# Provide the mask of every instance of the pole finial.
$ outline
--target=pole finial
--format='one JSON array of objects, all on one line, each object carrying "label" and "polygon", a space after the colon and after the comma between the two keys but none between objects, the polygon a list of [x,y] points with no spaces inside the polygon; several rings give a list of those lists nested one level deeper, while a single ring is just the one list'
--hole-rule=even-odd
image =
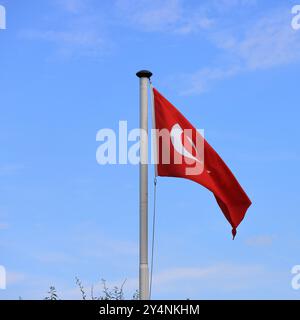
[{"label": "pole finial", "polygon": [[136,73],[137,77],[141,78],[145,77],[143,78],[147,78],[150,79],[152,75],[152,72],[151,72],[147,70],[142,70]]}]

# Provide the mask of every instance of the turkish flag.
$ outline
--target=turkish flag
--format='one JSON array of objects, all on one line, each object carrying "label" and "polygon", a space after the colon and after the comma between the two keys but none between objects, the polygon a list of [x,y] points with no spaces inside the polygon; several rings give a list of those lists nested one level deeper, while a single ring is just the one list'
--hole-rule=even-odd
[{"label": "turkish flag", "polygon": [[214,195],[218,204],[226,218],[232,227],[233,239],[236,234],[236,229],[243,219],[247,210],[252,203],[230,170],[221,158],[205,139],[175,107],[153,87],[154,103],[154,122],[156,134],[156,174],[159,176],[176,177],[189,179],[200,184],[210,190]]}]

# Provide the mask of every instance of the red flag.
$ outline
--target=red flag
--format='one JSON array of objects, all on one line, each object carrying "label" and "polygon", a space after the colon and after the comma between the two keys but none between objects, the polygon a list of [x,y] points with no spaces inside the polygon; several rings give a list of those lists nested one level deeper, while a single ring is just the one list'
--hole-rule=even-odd
[{"label": "red flag", "polygon": [[[177,109],[155,89],[153,88],[156,137],[157,147],[157,175],[162,176],[186,178],[202,185],[211,191],[214,195],[218,204],[226,218],[232,226],[233,239],[236,234],[236,229],[243,219],[248,208],[252,203],[228,167],[212,147],[207,142],[203,137]],[[169,147],[169,154],[167,153]]]}]

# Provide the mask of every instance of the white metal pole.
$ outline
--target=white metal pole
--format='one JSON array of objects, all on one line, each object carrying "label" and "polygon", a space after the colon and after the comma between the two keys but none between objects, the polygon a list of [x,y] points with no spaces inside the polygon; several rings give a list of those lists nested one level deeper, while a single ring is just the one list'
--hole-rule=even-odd
[{"label": "white metal pole", "polygon": [[143,70],[136,74],[140,79],[140,127],[141,131],[140,144],[140,173],[139,177],[140,191],[139,199],[140,203],[139,209],[140,217],[140,222],[139,265],[139,295],[141,300],[149,300],[149,278],[148,255],[148,80],[152,75],[151,71]]}]

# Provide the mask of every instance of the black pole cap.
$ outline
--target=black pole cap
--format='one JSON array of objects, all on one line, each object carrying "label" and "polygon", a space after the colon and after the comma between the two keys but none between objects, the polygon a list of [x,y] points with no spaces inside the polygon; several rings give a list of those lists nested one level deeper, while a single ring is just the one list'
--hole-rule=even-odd
[{"label": "black pole cap", "polygon": [[137,77],[142,78],[146,78],[150,79],[152,75],[152,72],[151,72],[147,70],[142,70],[136,73]]}]

